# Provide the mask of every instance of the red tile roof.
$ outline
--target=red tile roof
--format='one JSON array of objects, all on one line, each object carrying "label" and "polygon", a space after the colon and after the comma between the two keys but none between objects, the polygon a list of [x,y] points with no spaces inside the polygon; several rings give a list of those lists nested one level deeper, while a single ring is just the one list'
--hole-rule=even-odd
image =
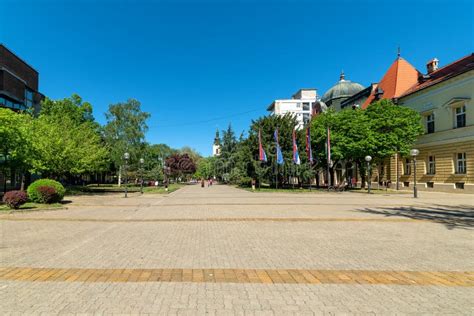
[{"label": "red tile roof", "polygon": [[459,75],[466,72],[474,69],[474,53],[472,53],[464,57],[433,72],[426,77],[421,79],[419,83],[407,90],[402,96],[406,96],[449,79]]},{"label": "red tile roof", "polygon": [[[387,99],[391,99],[399,97],[412,87],[418,83],[418,78],[422,74],[404,59],[399,56],[393,63],[387,71],[377,86],[384,91],[380,98]],[[376,93],[378,89],[374,90],[362,106],[363,109],[367,108],[376,98]]]}]

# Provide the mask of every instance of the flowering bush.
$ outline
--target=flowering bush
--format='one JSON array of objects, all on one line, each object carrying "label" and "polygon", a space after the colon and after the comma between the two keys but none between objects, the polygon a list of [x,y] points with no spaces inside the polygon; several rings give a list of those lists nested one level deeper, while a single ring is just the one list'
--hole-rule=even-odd
[{"label": "flowering bush", "polygon": [[[40,179],[30,184],[27,190],[29,199],[33,202],[42,203],[50,203],[59,202],[64,198],[65,190],[62,184],[54,180],[48,179]],[[42,194],[40,194],[39,189],[41,187],[52,187],[55,191],[55,197],[53,201],[49,202],[45,202]],[[44,194],[51,194],[49,191]]]},{"label": "flowering bush", "polygon": [[24,191],[8,191],[3,197],[3,201],[9,208],[13,209],[17,209],[22,205],[26,203],[28,199],[27,193]]}]

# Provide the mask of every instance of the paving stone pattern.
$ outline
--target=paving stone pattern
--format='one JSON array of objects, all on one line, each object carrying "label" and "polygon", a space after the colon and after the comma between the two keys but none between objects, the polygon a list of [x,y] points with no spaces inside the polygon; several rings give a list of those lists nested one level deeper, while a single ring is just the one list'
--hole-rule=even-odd
[{"label": "paving stone pattern", "polygon": [[67,210],[6,214],[0,216],[0,314],[64,314],[265,315],[400,314],[474,314],[474,279],[473,196],[423,193],[419,199],[412,199],[410,195],[368,195],[352,193],[317,193],[307,194],[269,193],[253,193],[226,186],[209,187],[188,186],[166,196],[132,194],[127,200],[118,195],[74,197]]}]

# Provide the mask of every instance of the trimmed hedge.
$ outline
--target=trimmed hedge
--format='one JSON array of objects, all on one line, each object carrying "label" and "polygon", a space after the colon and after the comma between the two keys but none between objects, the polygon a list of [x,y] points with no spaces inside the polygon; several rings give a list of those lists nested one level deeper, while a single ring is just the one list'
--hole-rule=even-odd
[{"label": "trimmed hedge", "polygon": [[28,201],[28,197],[26,192],[25,191],[13,190],[15,191],[10,191],[5,193],[3,197],[3,202],[11,209],[16,209],[20,208],[20,206],[24,204]]},{"label": "trimmed hedge", "polygon": [[[51,203],[60,202],[64,198],[65,190],[62,184],[54,180],[48,179],[39,179],[30,184],[27,190],[29,199],[33,202],[40,203]],[[52,187],[55,191],[55,197],[52,201],[48,202],[44,202],[44,197],[41,193],[39,189],[41,187]]]}]

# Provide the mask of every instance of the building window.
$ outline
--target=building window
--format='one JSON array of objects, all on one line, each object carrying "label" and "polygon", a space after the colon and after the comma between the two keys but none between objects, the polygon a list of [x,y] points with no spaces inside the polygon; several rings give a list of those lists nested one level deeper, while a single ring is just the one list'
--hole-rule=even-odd
[{"label": "building window", "polygon": [[404,175],[410,175],[411,173],[411,163],[410,159],[405,159],[404,170]]},{"label": "building window", "polygon": [[466,164],[467,166],[466,159],[466,153],[457,153],[456,156],[456,173],[459,174],[465,174],[466,172]]},{"label": "building window", "polygon": [[464,182],[456,182],[455,184],[455,188],[458,189],[464,189]]},{"label": "building window", "polygon": [[310,120],[310,113],[303,113],[303,120],[304,124],[307,124]]},{"label": "building window", "polygon": [[427,174],[430,175],[434,175],[436,172],[435,160],[435,156],[430,156],[428,157],[427,168]]},{"label": "building window", "polygon": [[303,111],[309,111],[310,109],[310,103],[305,103],[307,102],[303,103]]},{"label": "building window", "polygon": [[434,182],[430,181],[432,182],[426,182],[426,187],[429,188],[434,188]]},{"label": "building window", "polygon": [[6,102],[5,98],[1,97],[0,98],[0,105],[5,105],[6,103]]},{"label": "building window", "polygon": [[297,108],[301,108],[301,103],[297,103],[296,106]]},{"label": "building window", "polygon": [[426,116],[426,130],[428,134],[433,133],[434,133],[435,129],[434,113],[432,113]]},{"label": "building window", "polygon": [[463,106],[455,108],[455,127],[458,128],[465,127],[466,125],[466,107],[464,104]]},{"label": "building window", "polygon": [[25,92],[25,106],[28,108],[33,106],[33,92],[30,90],[26,89]]}]

